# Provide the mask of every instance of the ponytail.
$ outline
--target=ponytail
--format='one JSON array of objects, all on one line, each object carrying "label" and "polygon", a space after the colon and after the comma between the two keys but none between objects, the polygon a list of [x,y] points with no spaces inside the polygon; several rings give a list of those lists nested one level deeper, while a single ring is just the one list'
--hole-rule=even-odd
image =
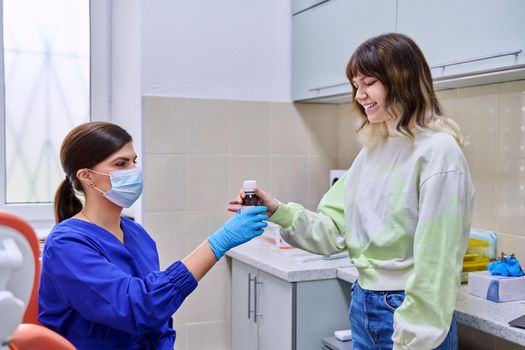
[{"label": "ponytail", "polygon": [[66,219],[70,218],[82,210],[83,205],[76,195],[72,184],[67,177],[59,186],[56,192],[54,202],[54,211],[55,223],[58,223]]}]

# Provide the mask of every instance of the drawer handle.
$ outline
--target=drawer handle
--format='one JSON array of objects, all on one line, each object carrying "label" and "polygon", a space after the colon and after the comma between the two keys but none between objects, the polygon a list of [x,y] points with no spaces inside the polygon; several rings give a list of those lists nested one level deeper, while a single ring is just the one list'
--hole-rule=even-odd
[{"label": "drawer handle", "polygon": [[516,60],[518,55],[522,53],[524,51],[521,49],[517,50],[499,53],[491,55],[484,56],[468,59],[441,64],[433,66],[430,67],[430,69],[442,68],[442,71],[444,71],[446,67],[462,64],[474,62],[491,59],[501,57],[508,56],[512,56],[510,55],[516,56]]}]

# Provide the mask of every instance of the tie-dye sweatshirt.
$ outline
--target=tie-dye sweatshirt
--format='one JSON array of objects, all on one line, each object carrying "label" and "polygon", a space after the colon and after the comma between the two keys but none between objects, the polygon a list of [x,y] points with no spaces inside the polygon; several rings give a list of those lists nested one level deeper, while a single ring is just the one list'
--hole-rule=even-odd
[{"label": "tie-dye sweatshirt", "polygon": [[450,134],[417,131],[413,142],[405,136],[390,137],[372,147],[363,148],[348,171],[323,197],[316,212],[312,212],[295,203],[279,203],[279,209],[268,219],[280,225],[283,238],[292,245],[319,254],[331,254],[347,250],[359,273],[358,282],[364,289],[384,291],[389,290],[405,290],[405,301],[394,313],[394,349],[434,349],[446,338],[460,285],[460,275],[469,232],[475,191],[463,153]]}]

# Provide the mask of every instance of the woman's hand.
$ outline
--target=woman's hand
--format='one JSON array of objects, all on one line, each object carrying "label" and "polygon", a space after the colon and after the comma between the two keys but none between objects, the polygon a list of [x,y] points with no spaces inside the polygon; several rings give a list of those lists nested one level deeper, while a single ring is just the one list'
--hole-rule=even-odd
[{"label": "woman's hand", "polygon": [[[268,215],[268,217],[272,216],[277,210],[279,206],[278,201],[269,194],[263,191],[256,187],[254,191],[255,195],[259,197],[260,201],[259,205],[267,206],[268,210],[264,214]],[[240,193],[238,197],[229,201],[229,205],[227,210],[231,212],[237,212],[242,204],[242,201],[246,196],[243,189],[241,187]]]},{"label": "woman's hand", "polygon": [[267,215],[263,214],[268,208],[264,206],[256,206],[235,216],[224,224],[225,225],[208,238],[211,247],[218,261],[229,249],[246,242],[257,236],[261,235],[264,229],[268,224],[264,221],[268,219]]}]

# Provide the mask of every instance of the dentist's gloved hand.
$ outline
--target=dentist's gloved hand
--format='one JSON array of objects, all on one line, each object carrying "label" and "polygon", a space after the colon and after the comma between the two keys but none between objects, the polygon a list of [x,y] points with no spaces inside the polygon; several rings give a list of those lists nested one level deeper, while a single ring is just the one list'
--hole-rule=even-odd
[{"label": "dentist's gloved hand", "polygon": [[225,225],[208,238],[211,247],[218,261],[229,249],[230,249],[248,241],[257,236],[261,235],[263,232],[263,228],[269,225],[263,221],[268,219],[268,215],[261,214],[269,209],[265,206],[256,206],[238,214],[224,224]]}]

